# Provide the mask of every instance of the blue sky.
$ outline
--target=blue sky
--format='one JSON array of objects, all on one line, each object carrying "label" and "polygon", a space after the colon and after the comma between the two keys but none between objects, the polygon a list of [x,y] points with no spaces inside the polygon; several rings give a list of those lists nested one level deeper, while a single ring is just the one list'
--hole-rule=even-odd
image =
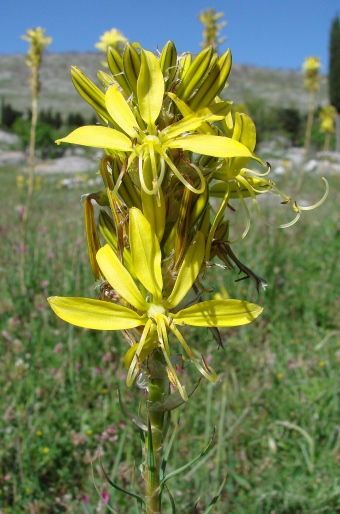
[{"label": "blue sky", "polygon": [[340,12],[340,0],[221,0],[171,0],[167,1],[153,0],[73,0],[0,0],[1,11],[0,28],[0,54],[23,53],[27,51],[27,43],[19,38],[29,28],[40,26],[46,29],[46,34],[54,38],[50,48],[50,52],[87,51],[95,51],[94,45],[104,31],[116,27],[131,41],[138,41],[147,49],[161,48],[169,38],[174,41],[179,52],[186,51],[199,52],[202,38],[202,25],[196,17],[201,10],[211,7],[224,12],[227,26],[222,30],[227,39],[220,49],[231,48],[234,62],[259,66],[298,70],[307,56],[319,57],[325,73],[328,69],[328,57],[329,33],[332,19]]}]

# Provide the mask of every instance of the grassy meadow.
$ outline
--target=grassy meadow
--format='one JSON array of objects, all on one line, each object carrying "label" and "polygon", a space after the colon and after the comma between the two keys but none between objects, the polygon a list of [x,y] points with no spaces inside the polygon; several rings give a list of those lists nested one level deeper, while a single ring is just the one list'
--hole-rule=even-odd
[{"label": "grassy meadow", "polygon": [[[226,290],[229,296],[261,303],[265,312],[252,325],[221,331],[225,349],[219,349],[208,331],[186,328],[186,336],[209,360],[219,375],[215,385],[203,380],[186,406],[181,406],[178,434],[170,456],[169,470],[181,466],[204,450],[216,426],[214,445],[203,460],[172,481],[169,486],[181,514],[203,513],[212,496],[226,475],[226,484],[214,511],[218,514],[261,514],[340,513],[340,387],[339,374],[340,352],[340,235],[339,224],[340,178],[332,175],[329,179],[331,191],[327,200],[317,211],[303,212],[299,223],[286,230],[273,228],[253,216],[252,229],[246,239],[233,247],[237,257],[268,282],[268,288],[258,294],[250,280],[236,282],[237,272],[213,268],[204,280],[204,286],[214,294]],[[97,488],[119,513],[137,514],[138,510],[133,501],[107,485],[99,464],[99,455],[112,480],[131,491],[141,486],[138,468],[141,462],[141,449],[138,431],[121,412],[117,397],[117,384],[128,407],[137,410],[143,389],[126,389],[123,359],[127,344],[119,334],[78,329],[59,320],[49,308],[45,298],[52,295],[96,297],[98,290],[88,266],[80,195],[94,190],[85,183],[72,190],[58,187],[60,176],[44,175],[35,191],[25,247],[20,247],[21,207],[24,203],[25,188],[19,188],[21,171],[13,166],[0,169],[0,220],[1,242],[0,279],[0,514],[109,513],[99,501],[91,473],[91,461]],[[261,212],[274,223],[289,221],[293,214],[287,207],[262,198]],[[323,184],[319,177],[306,177],[298,198],[313,204],[323,195]],[[25,276],[27,293],[22,296],[20,285],[20,252],[24,252],[26,265]],[[298,178],[281,177],[282,189],[290,192]],[[189,365],[184,371],[190,384],[197,381],[199,373]],[[244,220],[237,210],[231,225],[243,227]]]}]

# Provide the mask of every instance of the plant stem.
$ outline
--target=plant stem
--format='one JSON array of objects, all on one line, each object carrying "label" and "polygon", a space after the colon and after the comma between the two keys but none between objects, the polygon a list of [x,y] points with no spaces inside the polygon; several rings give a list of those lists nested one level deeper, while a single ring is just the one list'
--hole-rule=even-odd
[{"label": "plant stem", "polygon": [[145,483],[145,492],[146,514],[161,514],[160,481],[160,477],[162,458],[162,454],[164,438],[164,425],[165,413],[157,411],[150,411],[151,407],[157,402],[163,402],[166,397],[169,393],[169,382],[167,376],[163,377],[149,378],[149,385],[148,389],[149,393],[147,403],[149,427],[149,435],[145,439],[143,472],[142,473]]},{"label": "plant stem", "polygon": [[29,156],[29,167],[28,188],[27,195],[22,217],[21,234],[21,240],[20,244],[21,248],[20,257],[20,274],[21,292],[24,296],[26,292],[25,275],[25,251],[27,226],[33,193],[34,181],[35,146],[36,130],[38,111],[38,95],[39,87],[38,74],[39,70],[38,66],[32,66],[30,81],[30,85],[32,93],[32,109],[30,135]]},{"label": "plant stem", "polygon": [[312,129],[314,117],[315,101],[315,92],[313,89],[310,93],[309,106],[309,110],[307,124],[305,139],[304,152],[304,159],[308,158],[307,157],[309,147],[311,138]]}]

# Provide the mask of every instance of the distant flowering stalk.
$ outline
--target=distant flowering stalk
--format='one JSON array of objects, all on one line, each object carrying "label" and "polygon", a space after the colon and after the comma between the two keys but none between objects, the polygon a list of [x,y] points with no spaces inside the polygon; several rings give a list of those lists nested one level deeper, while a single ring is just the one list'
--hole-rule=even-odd
[{"label": "distant flowering stalk", "polygon": [[212,46],[214,51],[218,53],[218,46],[226,40],[226,36],[218,37],[222,29],[227,23],[226,21],[217,22],[224,16],[224,12],[218,12],[213,8],[211,9],[203,10],[198,17],[204,26],[203,36],[204,40],[200,47],[206,48]]},{"label": "distant flowering stalk", "polygon": [[336,109],[331,105],[327,105],[322,108],[319,114],[320,124],[320,131],[325,134],[324,152],[328,152],[329,151],[331,135],[335,133]]},{"label": "distant flowering stalk", "polygon": [[[107,55],[108,49],[111,47],[118,51],[120,53],[122,53],[126,44],[129,40],[117,29],[112,27],[112,29],[103,33],[100,37],[100,41],[95,44],[95,47],[106,55]],[[108,67],[107,62],[105,61],[101,63],[106,67]]]},{"label": "distant flowering stalk", "polygon": [[306,88],[309,93],[309,110],[306,130],[304,150],[305,154],[306,158],[309,148],[312,130],[314,116],[315,104],[315,93],[320,87],[320,67],[321,69],[320,59],[316,57],[308,57],[304,62],[303,66],[304,78],[304,83]]},{"label": "distant flowering stalk", "polygon": [[[178,350],[186,355],[185,362],[192,362],[203,376],[212,381],[216,381],[216,374],[209,364],[209,356],[188,342],[182,331],[182,326],[207,327],[219,346],[223,343],[218,328],[244,325],[256,319],[262,311],[261,306],[241,300],[228,298],[202,299],[205,291],[200,281],[214,265],[226,269],[238,269],[244,278],[252,278],[258,290],[266,282],[239,260],[232,249],[233,242],[243,240],[250,228],[250,214],[245,198],[250,197],[258,214],[258,195],[272,193],[279,196],[284,204],[292,204],[294,218],[283,226],[294,224],[303,209],[313,208],[323,201],[327,194],[314,206],[301,208],[266,178],[270,168],[262,174],[245,167],[252,158],[264,165],[255,153],[256,131],[252,120],[243,113],[231,114],[231,102],[221,100],[218,96],[225,86],[231,66],[230,50],[219,58],[210,46],[193,59],[190,54],[178,55],[174,43],[169,41],[158,56],[142,48],[138,43],[126,45],[123,55],[110,46],[108,53],[108,63],[111,74],[99,73],[104,93],[76,68],[72,68],[72,79],[78,91],[97,113],[101,125],[81,127],[57,142],[103,148],[105,155],[99,164],[104,186],[103,190],[88,194],[84,202],[85,223],[89,261],[95,279],[101,281],[100,293],[97,299],[50,297],[49,303],[59,318],[78,326],[98,330],[120,330],[129,344],[124,360],[127,371],[126,383],[129,387],[135,382],[148,393],[143,417],[130,412],[120,396],[121,410],[141,429],[145,460],[140,470],[144,481],[144,496],[126,492],[138,500],[147,514],[159,514],[162,510],[162,495],[166,491],[175,512],[174,501],[168,488],[168,480],[193,463],[166,475],[165,466],[170,446],[164,454],[164,444],[171,412],[190,398],[198,384],[187,384],[183,372],[179,377],[178,368],[183,366],[184,358]],[[233,201],[243,206],[247,219],[245,230],[230,240],[227,208]],[[93,205],[95,201],[101,209],[96,220]],[[221,489],[206,511],[210,511],[220,493]]]},{"label": "distant flowering stalk", "polygon": [[[37,120],[38,118],[38,98],[41,87],[39,76],[43,53],[46,48],[51,44],[52,38],[45,36],[45,30],[39,27],[27,30],[27,33],[21,37],[29,43],[29,49],[26,56],[26,64],[30,69],[29,85],[32,99],[31,110],[31,124],[30,133],[29,156],[29,165],[28,188],[26,199],[25,212],[22,221],[21,240],[22,246],[24,246],[26,237],[26,225],[28,220],[34,186],[35,141]],[[25,279],[25,263],[24,254],[22,253],[20,264],[20,272],[21,291],[23,295],[26,292]]]},{"label": "distant flowering stalk", "polygon": [[41,87],[39,76],[43,52],[52,43],[52,38],[45,36],[45,30],[39,27],[33,29],[29,29],[25,35],[21,36],[24,40],[28,41],[30,46],[26,58],[26,65],[30,68],[31,72],[29,80],[29,85],[32,97],[32,109],[31,126],[29,154],[30,170],[28,186],[28,196],[32,196],[33,188],[34,160],[35,146],[35,135],[38,111],[38,97]]}]

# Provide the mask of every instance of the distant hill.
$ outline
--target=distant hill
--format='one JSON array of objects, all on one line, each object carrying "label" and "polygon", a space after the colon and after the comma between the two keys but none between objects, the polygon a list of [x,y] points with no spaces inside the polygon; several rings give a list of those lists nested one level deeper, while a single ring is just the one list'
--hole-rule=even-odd
[{"label": "distant hill", "polygon": [[[295,71],[265,68],[260,68],[244,65],[233,64],[228,82],[230,86],[223,92],[223,97],[232,100],[236,103],[243,103],[252,99],[259,98],[264,99],[268,105],[299,108],[302,112],[308,109],[308,96],[304,89],[302,73]],[[98,84],[96,74],[99,69],[103,69],[101,64],[102,54],[94,53],[69,53],[57,54],[47,53],[44,57],[41,73],[42,88],[39,101],[39,109],[51,108],[54,112],[58,111],[65,115],[71,112],[80,112],[86,117],[91,117],[92,109],[81,98],[75,90],[70,78],[70,67],[75,64],[90,78]],[[0,55],[0,97],[17,110],[26,111],[30,106],[30,93],[27,85],[28,81],[29,71],[25,64],[25,55]],[[324,105],[328,103],[327,82],[327,76],[322,75],[321,88],[317,95],[317,104]]]}]

